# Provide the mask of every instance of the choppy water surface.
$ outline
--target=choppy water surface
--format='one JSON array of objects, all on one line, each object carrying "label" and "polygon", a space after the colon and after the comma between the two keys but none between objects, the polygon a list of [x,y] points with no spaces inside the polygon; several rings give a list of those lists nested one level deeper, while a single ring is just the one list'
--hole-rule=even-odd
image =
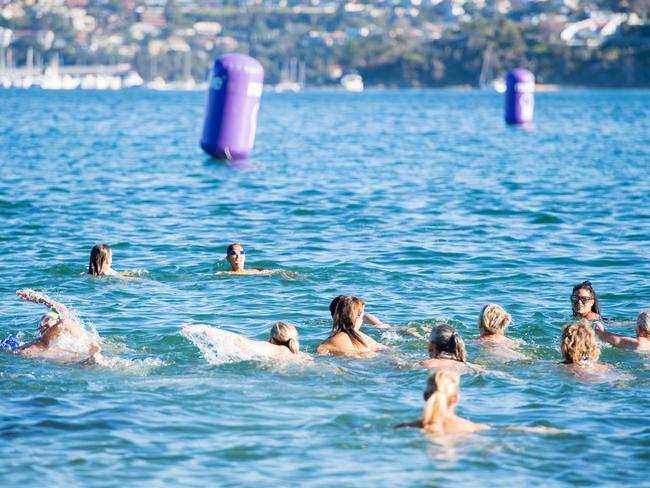
[{"label": "choppy water surface", "polygon": [[[433,91],[264,94],[253,161],[233,166],[208,159],[197,148],[205,103],[202,93],[0,91],[0,338],[14,333],[31,339],[44,307],[19,301],[14,292],[23,286],[49,292],[97,329],[116,368],[64,366],[0,354],[0,485],[111,486],[137,485],[238,486],[277,482],[311,486],[426,486],[434,484],[533,485],[642,484],[650,457],[650,358],[603,346],[602,361],[612,365],[612,375],[599,383],[579,381],[559,365],[558,332],[569,319],[571,285],[590,278],[601,298],[605,316],[622,322],[612,329],[632,334],[637,311],[650,307],[650,98],[647,91],[572,91],[537,94],[536,126],[528,130],[505,127],[499,94]],[[426,356],[426,341],[367,332],[392,346],[391,352],[373,359],[318,358],[308,367],[279,367],[247,360],[213,364],[178,331],[186,323],[209,323],[264,341],[273,320],[286,319],[299,326],[303,349],[311,354],[330,329],[328,301],[339,293],[361,295],[369,310],[390,324],[412,325],[425,334],[434,323],[451,322],[467,340],[470,360],[482,364],[487,373],[463,376],[460,415],[491,425],[550,425],[568,432],[550,436],[502,431],[429,439],[417,430],[394,430],[394,424],[419,417],[427,372],[409,365]],[[512,336],[523,341],[524,360],[497,361],[472,341],[480,308],[489,301],[502,304],[513,314]],[[99,241],[113,245],[115,269],[141,270],[139,277],[93,279],[83,274],[91,247]],[[220,276],[226,246],[235,240],[246,245],[248,264],[285,271],[271,276]]]}]

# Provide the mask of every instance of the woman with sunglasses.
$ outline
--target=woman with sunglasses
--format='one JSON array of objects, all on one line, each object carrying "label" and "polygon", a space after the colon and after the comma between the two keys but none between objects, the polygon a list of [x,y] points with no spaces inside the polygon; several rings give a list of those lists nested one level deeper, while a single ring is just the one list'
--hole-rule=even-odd
[{"label": "woman with sunglasses", "polygon": [[590,281],[584,281],[574,286],[570,299],[572,304],[573,317],[591,320],[600,320],[601,317],[599,301]]},{"label": "woman with sunglasses", "polygon": [[246,258],[245,251],[242,245],[237,243],[232,243],[227,249],[226,258],[231,267],[231,271],[225,271],[229,274],[235,274],[248,275],[253,274],[268,273],[268,270],[257,268],[245,269],[245,262]]}]

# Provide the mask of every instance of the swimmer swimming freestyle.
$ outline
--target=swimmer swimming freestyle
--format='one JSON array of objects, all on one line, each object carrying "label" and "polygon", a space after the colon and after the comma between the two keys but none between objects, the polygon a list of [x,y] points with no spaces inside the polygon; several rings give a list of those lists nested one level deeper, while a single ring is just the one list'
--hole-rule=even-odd
[{"label": "swimmer swimming freestyle", "polygon": [[63,363],[73,363],[87,361],[99,364],[105,364],[105,359],[101,353],[101,348],[95,338],[71,319],[68,309],[63,305],[55,301],[46,295],[30,289],[23,289],[16,292],[17,296],[24,300],[45,305],[52,309],[42,317],[38,325],[39,337],[32,341],[23,344],[13,338],[4,339],[0,345],[18,355],[30,358],[51,360]]},{"label": "swimmer swimming freestyle", "polygon": [[292,325],[283,321],[279,321],[272,326],[270,333],[268,342],[264,341],[251,340],[240,335],[232,332],[202,324],[187,325],[183,327],[181,332],[185,335],[191,334],[202,335],[206,337],[217,347],[224,342],[242,348],[242,352],[252,353],[258,357],[277,359],[310,359],[309,355],[300,351],[299,347],[298,330]]}]

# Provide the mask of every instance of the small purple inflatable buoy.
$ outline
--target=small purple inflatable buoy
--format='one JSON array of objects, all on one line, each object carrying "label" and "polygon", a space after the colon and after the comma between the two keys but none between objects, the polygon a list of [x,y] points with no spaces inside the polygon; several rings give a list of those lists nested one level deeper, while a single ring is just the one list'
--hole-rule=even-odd
[{"label": "small purple inflatable buoy", "polygon": [[215,60],[210,76],[206,113],[200,147],[207,153],[217,158],[242,159],[247,158],[253,147],[257,123],[257,118],[262,93],[264,72],[262,65],[256,60],[243,54],[226,54]]},{"label": "small purple inflatable buoy", "polygon": [[532,122],[534,110],[534,101],[535,79],[533,73],[524,69],[518,68],[512,70],[507,74],[506,81],[505,108],[505,120],[507,124],[526,124]]}]

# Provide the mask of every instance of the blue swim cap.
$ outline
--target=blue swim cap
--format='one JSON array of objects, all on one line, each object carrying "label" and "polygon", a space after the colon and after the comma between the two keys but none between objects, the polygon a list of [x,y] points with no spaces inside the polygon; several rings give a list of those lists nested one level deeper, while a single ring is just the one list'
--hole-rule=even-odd
[{"label": "blue swim cap", "polygon": [[22,345],[22,344],[23,343],[16,338],[12,337],[8,337],[1,341],[0,342],[0,349],[4,349],[6,350],[13,351],[15,350]]}]

